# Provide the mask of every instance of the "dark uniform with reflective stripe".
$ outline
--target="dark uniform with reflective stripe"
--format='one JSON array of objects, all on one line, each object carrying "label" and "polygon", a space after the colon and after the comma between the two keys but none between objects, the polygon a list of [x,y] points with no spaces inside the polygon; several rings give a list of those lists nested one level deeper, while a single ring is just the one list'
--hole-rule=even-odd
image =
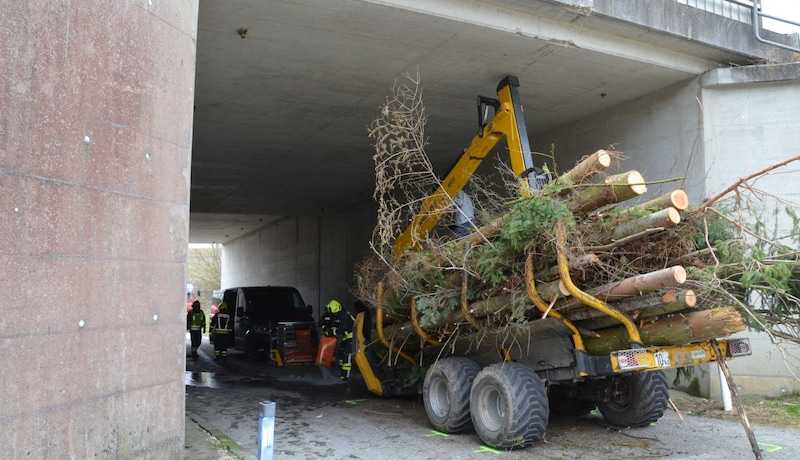
[{"label": "dark uniform with reflective stripe", "polygon": [[206,318],[204,313],[200,307],[199,301],[194,301],[192,308],[187,314],[187,329],[190,333],[191,343],[191,351],[193,359],[197,359],[197,350],[202,342],[202,335],[206,329]]},{"label": "dark uniform with reflective stripe", "polygon": [[333,300],[326,307],[326,312],[320,319],[320,327],[324,336],[337,337],[336,357],[341,370],[341,378],[344,380],[349,378],[352,365],[351,359],[352,355],[352,348],[353,328],[355,319],[349,312],[345,311],[337,301]]},{"label": "dark uniform with reflective stripe", "polygon": [[219,312],[213,316],[210,326],[213,337],[214,349],[215,356],[214,361],[227,361],[227,349],[230,345],[230,341],[233,333],[233,322],[226,304],[222,302]]}]

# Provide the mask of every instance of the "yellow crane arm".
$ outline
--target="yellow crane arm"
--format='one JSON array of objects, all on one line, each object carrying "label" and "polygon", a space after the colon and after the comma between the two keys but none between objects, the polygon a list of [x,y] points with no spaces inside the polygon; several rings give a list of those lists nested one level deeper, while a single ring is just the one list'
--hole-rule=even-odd
[{"label": "yellow crane arm", "polygon": [[[512,170],[520,181],[519,193],[527,197],[536,186],[533,171],[533,162],[518,91],[519,81],[516,76],[506,76],[498,85],[497,90],[498,100],[478,97],[479,134],[474,137],[469,147],[463,153],[436,190],[424,199],[419,210],[404,231],[394,242],[393,255],[398,258],[407,248],[419,248],[421,243],[436,226],[443,213],[451,204],[453,199],[462,189],[494,146],[506,137]],[[488,120],[488,108],[494,106],[495,112],[493,119]]]}]

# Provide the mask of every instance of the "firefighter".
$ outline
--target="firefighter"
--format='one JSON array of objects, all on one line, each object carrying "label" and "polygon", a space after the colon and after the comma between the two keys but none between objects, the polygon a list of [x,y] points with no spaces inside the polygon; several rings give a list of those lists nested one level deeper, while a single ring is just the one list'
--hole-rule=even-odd
[{"label": "firefighter", "polygon": [[187,314],[187,329],[190,333],[191,343],[191,353],[194,360],[197,360],[198,356],[197,351],[202,342],[202,335],[206,330],[206,318],[199,301],[195,300],[191,305],[191,309]]},{"label": "firefighter", "polygon": [[219,312],[212,317],[210,325],[214,346],[214,361],[218,361],[227,362],[227,349],[230,345],[230,341],[233,333],[233,320],[228,311],[228,305],[223,301],[219,306]]},{"label": "firefighter", "polygon": [[351,360],[352,356],[352,345],[354,318],[351,314],[343,309],[341,303],[334,299],[328,302],[325,313],[320,320],[320,328],[325,336],[337,338],[336,357],[341,370],[341,379],[345,380],[349,379],[352,364]]}]

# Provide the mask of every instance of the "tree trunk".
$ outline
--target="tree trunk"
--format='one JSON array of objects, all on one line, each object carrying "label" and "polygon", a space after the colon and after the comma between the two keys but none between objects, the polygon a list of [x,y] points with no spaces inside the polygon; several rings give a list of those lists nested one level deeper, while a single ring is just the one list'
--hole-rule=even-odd
[{"label": "tree trunk", "polygon": [[606,169],[612,164],[612,157],[618,157],[618,152],[603,150],[599,150],[592,154],[583,158],[575,167],[559,176],[555,181],[556,186],[560,188],[559,195],[565,195],[574,187],[587,181],[597,173]]},{"label": "tree trunk", "polygon": [[[607,302],[652,292],[664,288],[678,287],[686,281],[686,270],[681,266],[675,266],[653,272],[639,275],[592,289],[587,292],[591,295]],[[554,310],[564,313],[587,306],[572,297],[557,302]]]},{"label": "tree trunk", "polygon": [[[478,319],[502,312],[511,302],[510,296],[497,296],[471,303],[468,308],[471,315]],[[421,315],[419,322],[422,329],[428,332],[450,325],[465,322],[461,309],[455,309],[441,316],[437,319],[431,319],[430,315]],[[396,333],[402,330],[408,330],[409,333],[413,333],[410,321],[394,325],[385,329]]]},{"label": "tree trunk", "polygon": [[638,211],[653,212],[670,207],[672,207],[680,211],[684,210],[688,207],[689,201],[687,194],[682,190],[675,190],[662,196],[641,204],[635,205],[623,211],[623,214],[628,214],[634,211]]},{"label": "tree trunk", "polygon": [[[693,290],[677,290],[671,289],[666,291],[662,291],[630,297],[608,303],[613,307],[621,311],[630,313],[640,310],[656,309],[663,306],[677,302],[681,302],[685,304],[687,308],[694,308],[697,302],[697,296]],[[586,307],[571,311],[565,314],[566,318],[572,321],[578,321],[602,317],[606,315],[599,311],[590,307]]]},{"label": "tree trunk", "polygon": [[680,214],[675,208],[669,207],[640,218],[620,223],[611,231],[604,232],[591,238],[592,243],[606,244],[655,228],[665,228],[677,225],[681,221]]},{"label": "tree trunk", "polygon": [[[696,294],[691,290],[677,292],[669,291],[663,295],[655,294],[634,297],[611,305],[621,311],[628,313],[635,320],[639,320],[657,317],[690,309],[696,305]],[[622,324],[614,318],[604,315],[596,310],[592,311],[599,315],[575,322],[576,326],[589,330],[597,330]],[[574,315],[568,315],[568,319],[572,319]]]},{"label": "tree trunk", "polygon": [[[642,340],[645,346],[657,346],[684,345],[727,336],[745,330],[746,326],[743,317],[735,307],[718,307],[707,310],[672,316],[647,322],[639,327]],[[603,355],[615,350],[630,348],[630,340],[625,328],[620,326],[595,331],[600,337],[585,337],[584,344],[589,353],[595,355]]]},{"label": "tree trunk", "polygon": [[559,279],[553,281],[541,284],[537,283],[536,286],[536,291],[543,300],[549,302],[556,298],[563,298],[569,296],[570,294],[563,282]]},{"label": "tree trunk", "polygon": [[621,202],[638,196],[646,192],[647,188],[644,180],[642,176],[639,172],[634,170],[608,177],[600,184],[583,187],[568,197],[566,203],[569,210],[574,214],[583,214],[609,204]]},{"label": "tree trunk", "polygon": [[[587,268],[599,262],[600,260],[598,256],[592,253],[591,253],[575,258],[571,258],[568,262],[569,268],[571,275],[573,271],[579,271]],[[559,270],[557,264],[548,269],[536,274],[536,278],[547,279],[551,279],[559,276]]]}]

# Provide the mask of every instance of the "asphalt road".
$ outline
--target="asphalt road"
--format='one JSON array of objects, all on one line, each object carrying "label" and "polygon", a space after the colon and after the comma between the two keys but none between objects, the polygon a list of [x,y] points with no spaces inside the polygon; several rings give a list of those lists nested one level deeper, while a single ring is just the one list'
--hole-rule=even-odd
[{"label": "asphalt road", "polygon": [[[260,401],[276,402],[274,459],[281,459],[455,459],[640,459],[644,458],[683,459],[738,459],[755,458],[745,431],[741,424],[683,414],[692,408],[680,406],[689,402],[676,393],[672,397],[685,419],[670,409],[657,423],[645,428],[622,430],[608,427],[600,416],[551,418],[544,441],[522,450],[497,451],[484,446],[475,434],[444,435],[434,431],[428,421],[421,398],[382,398],[350,394],[346,385],[312,365],[277,368],[247,361],[241,352],[232,351],[226,364],[213,363],[211,345],[203,343],[200,360],[194,361],[187,357],[186,415],[202,422],[203,428],[227,439],[235,458],[256,458]],[[764,459],[800,459],[800,437],[797,431],[753,426]]]}]

